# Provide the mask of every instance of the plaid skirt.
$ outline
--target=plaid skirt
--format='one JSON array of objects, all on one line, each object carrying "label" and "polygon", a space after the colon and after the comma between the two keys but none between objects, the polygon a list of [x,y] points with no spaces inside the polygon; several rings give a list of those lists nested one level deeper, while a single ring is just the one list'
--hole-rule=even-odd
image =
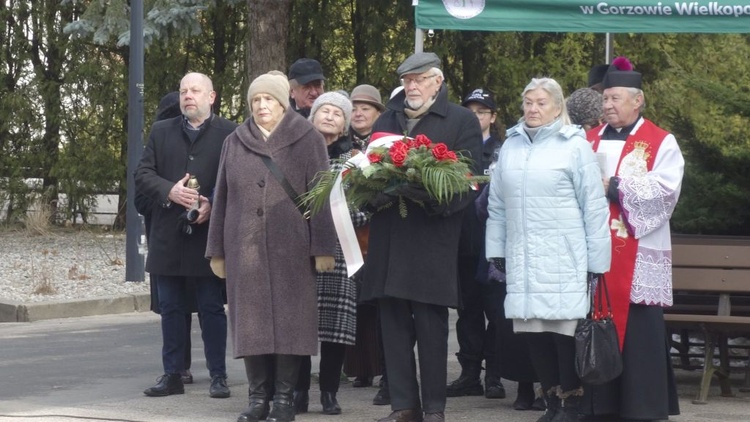
[{"label": "plaid skirt", "polygon": [[346,266],[340,245],[337,245],[334,271],[317,274],[318,308],[318,333],[319,341],[323,341],[351,345],[355,345],[357,317],[357,287],[356,282],[347,276]]}]

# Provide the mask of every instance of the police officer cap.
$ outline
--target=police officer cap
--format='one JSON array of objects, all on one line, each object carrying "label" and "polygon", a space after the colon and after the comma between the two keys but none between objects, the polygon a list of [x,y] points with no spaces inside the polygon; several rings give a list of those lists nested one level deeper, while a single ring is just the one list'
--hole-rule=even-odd
[{"label": "police officer cap", "polygon": [[480,88],[476,89],[466,96],[462,103],[463,106],[466,106],[470,103],[474,102],[480,104],[493,111],[497,108],[492,96],[489,92]]}]

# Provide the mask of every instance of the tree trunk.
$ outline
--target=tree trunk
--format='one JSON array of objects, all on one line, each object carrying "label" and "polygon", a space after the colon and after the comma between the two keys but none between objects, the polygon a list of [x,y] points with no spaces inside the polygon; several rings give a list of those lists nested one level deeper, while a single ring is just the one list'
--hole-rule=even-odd
[{"label": "tree trunk", "polygon": [[289,25],[289,18],[291,11],[292,0],[248,0],[248,24],[250,31],[246,61],[249,81],[254,80],[257,76],[272,70],[278,70],[286,74],[287,70],[286,55]]}]

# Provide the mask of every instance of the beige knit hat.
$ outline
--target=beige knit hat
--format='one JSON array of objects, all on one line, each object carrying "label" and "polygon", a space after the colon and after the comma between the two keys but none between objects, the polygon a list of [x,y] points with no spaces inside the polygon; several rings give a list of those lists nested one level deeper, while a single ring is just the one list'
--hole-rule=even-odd
[{"label": "beige knit hat", "polygon": [[281,72],[274,70],[258,76],[249,86],[247,97],[248,105],[252,105],[252,98],[258,94],[263,93],[273,96],[282,106],[286,111],[289,107],[289,97],[290,87],[287,77]]}]

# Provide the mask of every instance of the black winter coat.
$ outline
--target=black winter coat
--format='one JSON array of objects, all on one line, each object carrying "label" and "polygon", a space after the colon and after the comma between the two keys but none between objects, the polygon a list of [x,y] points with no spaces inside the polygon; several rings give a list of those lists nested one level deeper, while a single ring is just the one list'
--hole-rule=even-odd
[{"label": "black winter coat", "polygon": [[184,130],[183,116],[156,122],[152,127],[147,144],[135,174],[135,182],[136,190],[153,201],[149,239],[149,251],[146,264],[146,272],[157,275],[203,277],[213,275],[208,260],[204,257],[208,231],[208,222],[198,225],[192,225],[192,234],[185,234],[178,227],[178,218],[186,211],[183,206],[168,203],[169,190],[187,173],[196,176],[200,186],[200,195],[211,198],[215,184],[220,156],[224,140],[238,125],[218,116],[212,115],[211,120],[205,123],[195,141],[191,142]]},{"label": "black winter coat", "polygon": [[[368,254],[363,272],[363,281],[360,300],[364,301],[385,297],[392,297],[445,306],[455,307],[459,306],[459,289],[457,267],[459,240],[464,210],[474,198],[474,194],[457,197],[436,215],[407,200],[408,212],[406,218],[401,217],[397,206],[391,206],[375,213],[371,218]],[[413,137],[422,133],[434,142],[444,142],[449,149],[460,152],[475,159],[481,157],[482,135],[478,120],[470,110],[448,101],[447,87],[442,85],[435,102],[407,136]],[[406,130],[406,116],[403,110],[405,95],[403,91],[387,103],[387,109],[374,124],[373,132],[387,132],[402,135]]]}]

